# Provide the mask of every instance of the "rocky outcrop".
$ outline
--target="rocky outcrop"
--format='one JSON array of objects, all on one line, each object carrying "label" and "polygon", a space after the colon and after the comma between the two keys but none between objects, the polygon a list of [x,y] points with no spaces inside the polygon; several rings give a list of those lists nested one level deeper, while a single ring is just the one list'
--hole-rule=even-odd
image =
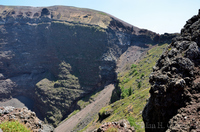
[{"label": "rocky outcrop", "polygon": [[164,52],[160,58],[157,63],[153,68],[153,72],[148,79],[151,84],[150,92],[151,96],[146,106],[143,111],[143,119],[145,123],[145,130],[148,132],[154,132],[175,131],[199,131],[199,122],[200,116],[199,112],[200,104],[199,106],[200,89],[199,85],[200,81],[200,71],[199,67],[200,63],[200,27],[200,9],[199,14],[194,16],[189,20],[181,31],[181,36],[174,38],[172,42]]},{"label": "rocky outcrop", "polygon": [[52,126],[45,124],[39,119],[38,118],[35,113],[31,111],[26,108],[15,108],[11,106],[7,106],[5,107],[0,107],[0,123],[1,123],[5,121],[19,121],[21,123],[25,124],[27,128],[29,128],[34,132],[53,132],[54,130],[54,128]]},{"label": "rocky outcrop", "polygon": [[117,122],[109,122],[105,123],[97,129],[94,131],[92,132],[105,132],[110,130],[110,131],[125,132],[135,132],[135,131],[134,127],[131,127],[129,122],[126,120],[121,120]]},{"label": "rocky outcrop", "polygon": [[[1,101],[18,96],[23,96],[35,101],[32,105],[39,110],[44,120],[56,126],[60,121],[76,108],[80,108],[76,103],[79,99],[91,93],[99,87],[103,87],[105,83],[114,82],[116,79],[116,73],[115,71],[118,58],[131,47],[139,47],[138,50],[142,49],[141,53],[149,48],[147,44],[158,44],[162,35],[159,35],[153,32],[135,27],[105,13],[87,9],[81,9],[73,7],[56,6],[48,7],[14,7],[0,6],[0,86],[0,99]],[[142,55],[138,54],[136,59],[131,59],[135,61]],[[123,62],[124,66],[127,64]]]}]

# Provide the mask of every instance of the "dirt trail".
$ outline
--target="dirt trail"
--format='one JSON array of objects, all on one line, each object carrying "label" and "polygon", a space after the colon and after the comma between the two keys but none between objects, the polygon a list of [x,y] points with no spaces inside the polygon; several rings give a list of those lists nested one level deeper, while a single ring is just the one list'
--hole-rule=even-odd
[{"label": "dirt trail", "polygon": [[110,84],[106,86],[99,94],[95,99],[95,101],[88,105],[83,109],[79,112],[70,118],[66,121],[59,125],[55,130],[55,132],[72,132],[74,127],[76,127],[79,123],[81,124],[83,124],[79,122],[84,122],[87,117],[88,116],[92,117],[91,116],[98,113],[101,108],[105,106],[105,105],[109,103],[112,93],[112,92],[114,89],[114,84]]}]

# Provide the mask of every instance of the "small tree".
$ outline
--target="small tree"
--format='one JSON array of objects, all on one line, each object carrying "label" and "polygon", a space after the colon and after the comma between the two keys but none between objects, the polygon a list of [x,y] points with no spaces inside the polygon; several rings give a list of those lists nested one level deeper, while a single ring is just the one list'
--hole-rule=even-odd
[{"label": "small tree", "polygon": [[141,88],[142,84],[141,80],[139,83],[138,81],[138,88]]},{"label": "small tree", "polygon": [[132,87],[130,86],[128,90],[129,97],[131,94],[132,96]]}]

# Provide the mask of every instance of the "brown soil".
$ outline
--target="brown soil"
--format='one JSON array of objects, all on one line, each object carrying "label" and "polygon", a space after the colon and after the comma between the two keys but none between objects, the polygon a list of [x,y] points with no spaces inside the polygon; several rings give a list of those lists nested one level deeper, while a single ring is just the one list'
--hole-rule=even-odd
[{"label": "brown soil", "polygon": [[[79,112],[70,118],[66,121],[60,124],[55,130],[55,132],[72,132],[75,127],[79,124],[83,124],[85,122],[91,122],[88,119],[88,117],[92,117],[92,116],[97,114],[101,108],[105,106],[109,103],[112,93],[113,89],[114,91],[114,86],[113,84],[109,84],[103,89],[95,99],[95,101],[90,104],[83,109]],[[87,123],[86,124],[87,126]]]}]

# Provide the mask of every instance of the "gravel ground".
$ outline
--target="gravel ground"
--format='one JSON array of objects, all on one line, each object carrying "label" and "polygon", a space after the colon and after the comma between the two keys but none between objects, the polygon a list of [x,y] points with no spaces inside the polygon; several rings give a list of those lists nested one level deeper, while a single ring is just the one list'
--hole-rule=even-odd
[{"label": "gravel ground", "polygon": [[[66,121],[60,124],[55,130],[55,132],[73,132],[73,130],[77,125],[79,129],[80,129],[84,128],[92,119],[91,117],[99,112],[100,109],[108,104],[112,95],[112,91],[114,90],[114,84],[110,84],[106,86],[95,99],[95,101],[90,104],[83,109],[79,112],[70,118]],[[76,129],[75,131],[77,131]]]}]

